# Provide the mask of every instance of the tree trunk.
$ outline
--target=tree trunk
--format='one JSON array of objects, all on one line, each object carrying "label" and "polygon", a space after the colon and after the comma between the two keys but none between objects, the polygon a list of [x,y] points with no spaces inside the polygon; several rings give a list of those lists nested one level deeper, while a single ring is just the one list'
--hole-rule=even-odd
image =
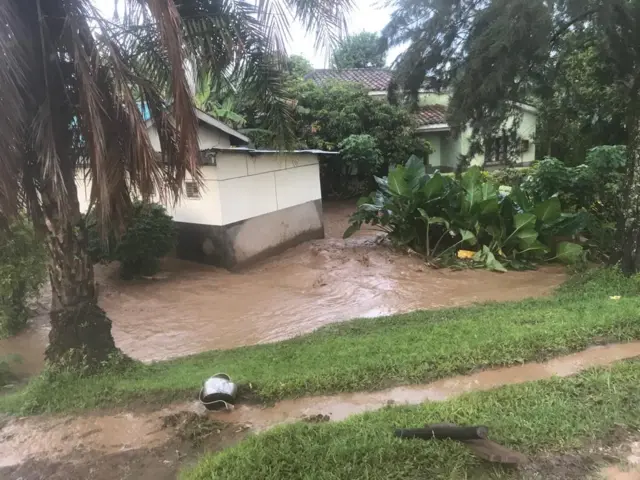
[{"label": "tree trunk", "polygon": [[629,113],[627,125],[628,131],[627,156],[626,174],[624,186],[624,203],[622,217],[619,222],[619,234],[621,249],[621,268],[625,274],[630,275],[640,271],[640,121],[639,100],[637,92],[629,105]]},{"label": "tree trunk", "polygon": [[47,360],[54,365],[63,365],[88,367],[92,369],[98,366],[117,350],[111,332],[111,322],[102,309],[98,306],[94,278],[93,265],[88,255],[86,230],[79,206],[73,168],[63,174],[67,195],[63,198],[55,194],[50,184],[41,189],[43,220],[50,255],[49,272],[52,291],[51,320],[51,328],[46,355]]}]

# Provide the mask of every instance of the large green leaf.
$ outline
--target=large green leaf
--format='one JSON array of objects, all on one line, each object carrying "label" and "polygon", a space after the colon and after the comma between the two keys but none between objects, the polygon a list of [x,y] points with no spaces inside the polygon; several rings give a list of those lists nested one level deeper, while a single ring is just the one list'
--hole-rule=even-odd
[{"label": "large green leaf", "polygon": [[449,222],[445,219],[441,217],[431,217],[428,222],[430,226],[431,225],[437,224],[444,225],[447,229],[451,228]]},{"label": "large green leaf", "polygon": [[477,243],[477,239],[473,232],[464,229],[460,229],[459,232],[462,238],[462,243],[466,243],[470,245],[474,245]]},{"label": "large green leaf", "polygon": [[516,232],[523,229],[527,227],[534,228],[536,220],[536,216],[532,214],[528,213],[519,213],[514,216],[514,226]]},{"label": "large green leaf", "polygon": [[426,174],[425,168],[424,161],[415,155],[411,155],[405,165],[405,173],[407,180],[414,177],[424,177]]},{"label": "large green leaf", "polygon": [[519,231],[516,235],[519,241],[518,246],[520,250],[526,250],[534,245],[538,238],[538,233],[532,228],[526,228]]},{"label": "large green leaf", "polygon": [[556,250],[556,258],[565,263],[570,264],[577,262],[581,256],[583,251],[582,247],[578,244],[570,242],[562,242],[557,245]]},{"label": "large green leaf", "polygon": [[533,202],[531,200],[525,192],[521,190],[519,186],[515,186],[512,190],[509,196],[524,212],[528,212],[532,210],[534,206]]},{"label": "large green leaf", "polygon": [[364,196],[359,198],[356,204],[356,207],[358,207],[363,204],[370,203],[372,199],[371,200],[371,196]]},{"label": "large green leaf", "polygon": [[474,210],[481,215],[489,215],[494,214],[498,212],[500,208],[499,202],[497,198],[489,198],[481,201],[477,203]]},{"label": "large green leaf", "polygon": [[410,191],[404,176],[405,171],[403,167],[398,166],[389,172],[387,180],[389,189],[391,193],[402,196],[406,196]]},{"label": "large green leaf", "polygon": [[423,188],[423,192],[428,200],[436,197],[442,194],[444,190],[444,180],[442,176],[439,172],[436,172],[425,184]]},{"label": "large green leaf", "polygon": [[477,166],[472,166],[466,171],[462,174],[461,183],[463,188],[468,191],[480,186],[482,182],[482,173],[481,169]]},{"label": "large green leaf", "polygon": [[534,207],[534,212],[537,218],[545,224],[553,222],[560,218],[561,214],[561,205],[558,197],[552,197]]},{"label": "large green leaf", "polygon": [[498,191],[492,183],[486,182],[482,184],[481,183],[480,189],[482,200],[497,199],[497,195]]},{"label": "large green leaf", "polygon": [[346,230],[343,235],[343,238],[346,239],[353,235],[354,233],[360,229],[361,225],[358,223],[352,223]]},{"label": "large green leaf", "polygon": [[507,272],[507,269],[497,260],[492,252],[488,252],[487,256],[486,254],[485,264],[488,269],[493,271],[502,272],[502,273]]}]

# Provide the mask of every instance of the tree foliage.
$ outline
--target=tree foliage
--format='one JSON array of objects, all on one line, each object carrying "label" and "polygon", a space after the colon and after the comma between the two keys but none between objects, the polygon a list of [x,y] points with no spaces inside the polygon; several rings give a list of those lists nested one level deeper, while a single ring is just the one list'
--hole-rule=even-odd
[{"label": "tree foliage", "polygon": [[378,33],[366,32],[361,33],[349,36],[342,40],[334,51],[332,61],[333,67],[338,69],[355,68],[365,68],[372,67],[381,68],[385,66],[387,50],[382,42]]},{"label": "tree foliage", "polygon": [[425,158],[429,151],[428,145],[415,134],[415,125],[411,114],[406,110],[371,97],[363,87],[355,84],[336,82],[319,86],[309,82],[301,84],[295,94],[297,100],[296,113],[296,130],[299,141],[308,148],[315,148],[337,152],[339,143],[351,135],[365,134],[374,138],[377,146],[386,164],[393,164],[402,162],[412,154]]},{"label": "tree foliage", "polygon": [[571,165],[577,165],[583,163],[590,149],[599,145],[614,145],[624,143],[627,139],[623,99],[618,95],[617,86],[611,83],[607,59],[601,56],[598,46],[598,33],[592,25],[579,31],[570,31],[563,35],[562,42],[557,44],[557,59],[553,58],[540,84],[539,93],[536,103],[538,110],[538,119],[537,140],[539,151],[548,156],[556,157]]},{"label": "tree foliage", "polygon": [[598,69],[606,71],[614,106],[621,106],[627,133],[627,169],[623,195],[625,207],[620,220],[618,247],[624,270],[629,273],[640,269],[640,43],[638,37],[640,18],[640,2],[632,0],[463,0],[452,2],[445,0],[396,0],[396,11],[383,33],[389,45],[410,41],[409,46],[397,63],[397,83],[414,96],[427,75],[436,76],[444,86],[451,88],[453,93],[449,107],[449,121],[459,128],[470,124],[476,139],[491,137],[504,123],[506,118],[518,112],[517,103],[535,97],[542,98],[550,70],[558,70],[567,56],[558,54],[567,34],[593,28],[591,45],[598,58]]},{"label": "tree foliage", "polygon": [[24,217],[19,217],[10,224],[8,229],[0,230],[0,337],[14,334],[26,326],[28,315],[27,301],[37,295],[45,279],[46,267],[46,251],[40,239],[36,237],[32,226]]},{"label": "tree foliage", "polygon": [[290,55],[287,60],[286,67],[286,72],[294,78],[301,79],[307,74],[313,70],[313,67],[310,61],[304,57],[300,55]]}]

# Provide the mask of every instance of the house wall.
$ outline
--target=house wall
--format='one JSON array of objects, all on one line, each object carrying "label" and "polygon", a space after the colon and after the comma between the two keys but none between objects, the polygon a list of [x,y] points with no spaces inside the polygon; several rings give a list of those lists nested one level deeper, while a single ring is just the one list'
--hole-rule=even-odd
[{"label": "house wall", "polygon": [[[528,165],[535,160],[535,142],[537,119],[536,113],[529,107],[525,107],[522,111],[522,117],[517,131],[519,139],[529,140],[529,149],[525,152],[521,152],[519,156],[516,160],[516,164],[523,165]],[[467,129],[460,137],[461,144],[460,151],[465,154],[469,151],[471,135],[471,130]],[[471,161],[471,165],[484,165],[484,155],[480,154],[473,157]],[[512,127],[514,121],[514,117],[510,117],[505,122],[504,128],[508,129]]]},{"label": "house wall", "polygon": [[[317,155],[292,153],[282,154],[249,154],[245,152],[224,151],[215,153],[215,165],[205,165],[201,167],[203,183],[199,190],[199,198],[190,198],[183,194],[176,205],[167,205],[167,210],[176,223],[178,231],[177,255],[185,259],[215,264],[229,268],[237,268],[306,240],[324,237],[319,168]],[[90,183],[85,181],[83,171],[77,171],[76,178],[79,199],[83,213],[87,210],[89,202]]]},{"label": "house wall", "polygon": [[448,105],[450,97],[449,94],[440,92],[420,92],[418,98],[419,105]]}]

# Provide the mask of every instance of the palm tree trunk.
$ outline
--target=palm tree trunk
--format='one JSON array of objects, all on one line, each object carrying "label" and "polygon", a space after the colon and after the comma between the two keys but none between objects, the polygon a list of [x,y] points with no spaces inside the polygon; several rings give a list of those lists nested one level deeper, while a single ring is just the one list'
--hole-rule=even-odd
[{"label": "palm tree trunk", "polygon": [[117,350],[111,332],[111,322],[97,303],[93,266],[88,254],[86,229],[79,207],[73,169],[63,173],[67,195],[63,199],[46,186],[41,191],[44,219],[44,224],[50,256],[49,273],[52,291],[52,301],[50,317],[51,327],[46,355],[47,359],[51,364],[96,367]]},{"label": "palm tree trunk", "polygon": [[640,271],[640,113],[638,109],[639,99],[636,93],[634,102],[630,102],[628,128],[627,160],[625,184],[623,216],[618,224],[622,226],[621,235],[621,267],[624,273],[630,275]]}]

